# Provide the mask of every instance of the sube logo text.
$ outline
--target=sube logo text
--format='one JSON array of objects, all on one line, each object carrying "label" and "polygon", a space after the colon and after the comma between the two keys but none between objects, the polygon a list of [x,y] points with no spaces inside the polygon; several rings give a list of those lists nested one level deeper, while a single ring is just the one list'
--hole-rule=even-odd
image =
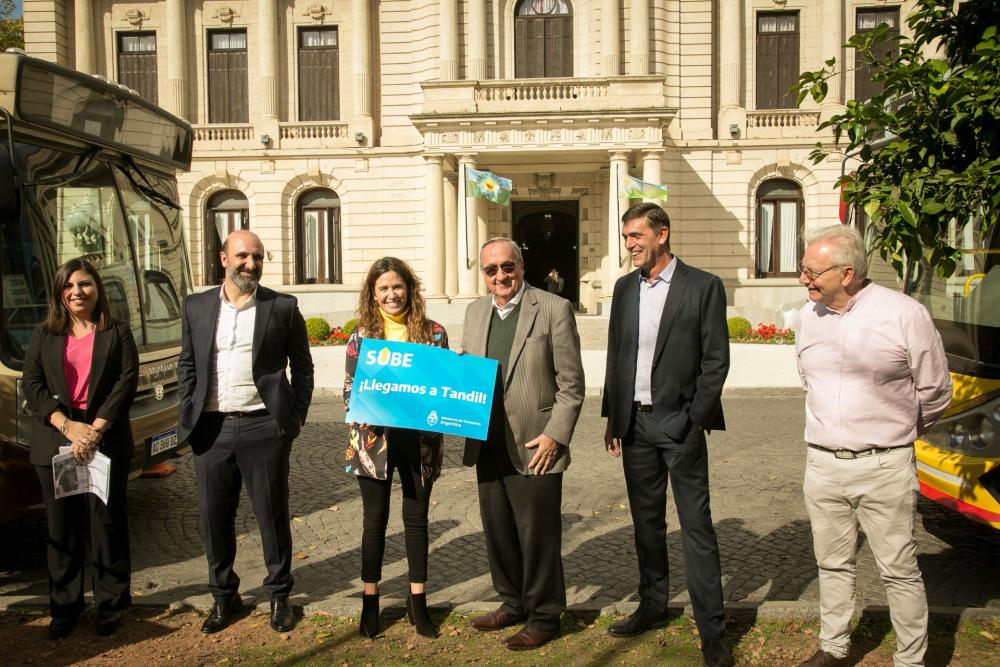
[{"label": "sube logo text", "polygon": [[387,348],[383,348],[379,351],[370,350],[366,354],[366,362],[369,364],[376,364],[381,366],[400,367],[408,368],[412,367],[413,353],[392,352]]}]

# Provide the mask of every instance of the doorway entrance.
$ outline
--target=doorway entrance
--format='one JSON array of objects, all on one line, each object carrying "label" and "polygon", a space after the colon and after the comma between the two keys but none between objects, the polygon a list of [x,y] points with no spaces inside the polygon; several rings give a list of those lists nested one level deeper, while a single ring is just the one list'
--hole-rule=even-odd
[{"label": "doorway entrance", "polygon": [[546,276],[554,268],[562,279],[563,288],[559,295],[568,300],[578,309],[579,302],[579,265],[578,252],[579,232],[578,201],[513,202],[512,216],[513,220],[512,231],[513,240],[519,245],[524,256],[526,281],[534,287],[546,289]]}]

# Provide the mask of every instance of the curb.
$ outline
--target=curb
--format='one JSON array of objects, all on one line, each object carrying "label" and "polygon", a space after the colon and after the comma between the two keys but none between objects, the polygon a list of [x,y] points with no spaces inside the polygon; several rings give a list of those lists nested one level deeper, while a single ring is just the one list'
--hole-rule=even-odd
[{"label": "curb", "polygon": [[[726,602],[725,609],[727,615],[733,617],[751,617],[757,620],[819,620],[818,601],[774,601],[752,602]],[[360,597],[334,596],[321,601],[298,604],[294,595],[291,599],[293,607],[301,607],[304,615],[323,614],[334,616],[359,616],[362,603]],[[929,614],[933,617],[957,618],[961,620],[987,620],[1000,619],[1000,607],[961,607],[929,606]],[[172,611],[194,611],[206,615],[212,606],[212,599],[208,594],[187,597],[169,604],[133,601],[132,607],[166,608]],[[639,603],[632,601],[598,607],[585,603],[568,606],[567,611],[571,613],[596,613],[602,616],[624,616],[635,612]],[[48,601],[40,601],[39,596],[0,596],[0,611],[7,612],[25,609],[48,611]],[[497,607],[497,601],[471,601],[454,604],[442,601],[428,605],[433,609],[444,609],[465,613],[480,612]],[[671,605],[667,608],[671,615],[693,618],[693,608],[689,605]],[[405,607],[405,597],[388,596],[382,599],[382,608]],[[856,616],[861,612],[888,616],[889,607],[881,605],[870,605],[856,611]],[[266,599],[252,596],[243,596],[243,604],[249,608],[266,607]]]}]

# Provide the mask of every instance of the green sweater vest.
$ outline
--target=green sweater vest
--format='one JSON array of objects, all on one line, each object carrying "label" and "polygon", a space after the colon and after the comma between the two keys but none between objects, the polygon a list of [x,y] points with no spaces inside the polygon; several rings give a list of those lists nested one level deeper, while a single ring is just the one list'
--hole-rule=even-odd
[{"label": "green sweater vest", "polygon": [[520,303],[518,303],[507,317],[503,319],[499,317],[495,308],[493,310],[487,341],[486,357],[499,361],[501,379],[505,378],[520,311]]}]

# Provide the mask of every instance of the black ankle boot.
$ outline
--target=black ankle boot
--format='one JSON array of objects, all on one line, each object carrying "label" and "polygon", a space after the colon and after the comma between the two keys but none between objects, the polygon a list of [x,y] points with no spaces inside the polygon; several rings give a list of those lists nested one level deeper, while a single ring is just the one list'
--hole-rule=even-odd
[{"label": "black ankle boot", "polygon": [[421,593],[417,594],[412,592],[408,595],[406,610],[407,618],[410,624],[415,626],[417,633],[424,637],[431,638],[435,638],[439,636],[438,628],[434,624],[430,617],[426,603],[426,593]]},{"label": "black ankle boot", "polygon": [[363,607],[359,627],[359,634],[369,638],[374,638],[379,634],[380,630],[379,615],[380,617],[379,604],[379,593],[373,594],[363,594]]}]

